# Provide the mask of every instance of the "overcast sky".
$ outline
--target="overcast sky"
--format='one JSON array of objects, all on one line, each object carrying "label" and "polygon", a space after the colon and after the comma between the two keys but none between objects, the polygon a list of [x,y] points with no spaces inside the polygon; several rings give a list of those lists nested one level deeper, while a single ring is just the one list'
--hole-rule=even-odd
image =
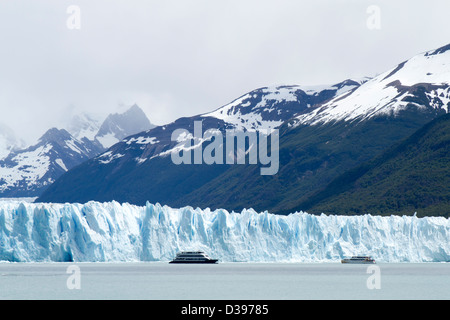
[{"label": "overcast sky", "polygon": [[[18,136],[28,140],[42,134],[51,126],[62,127],[71,114],[83,111],[104,115],[121,111],[137,102],[154,124],[168,123],[182,116],[189,116],[214,110],[251,90],[264,86],[286,84],[310,85],[335,83],[351,77],[374,76],[419,53],[450,43],[450,0],[409,1],[319,0],[304,1],[294,0],[141,0],[70,0],[0,0],[0,121],[12,127]],[[79,29],[70,29],[77,25],[76,14],[68,9],[73,4],[80,9]],[[379,16],[373,9],[374,4],[379,10]]]}]

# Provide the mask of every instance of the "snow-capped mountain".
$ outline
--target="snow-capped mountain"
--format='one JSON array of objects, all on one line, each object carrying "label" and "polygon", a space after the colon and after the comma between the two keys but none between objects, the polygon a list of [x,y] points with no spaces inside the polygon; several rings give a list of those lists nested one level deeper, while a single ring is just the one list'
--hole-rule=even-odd
[{"label": "snow-capped mountain", "polygon": [[420,54],[369,80],[352,92],[348,92],[337,96],[312,112],[298,116],[296,124],[316,124],[342,120],[349,121],[366,119],[382,115],[396,115],[401,111],[413,107],[424,110],[430,109],[440,113],[448,113],[450,109],[450,44],[437,49]]},{"label": "snow-capped mountain", "polygon": [[104,151],[108,145],[114,141],[119,141],[127,136],[152,126],[144,113],[137,105],[133,105],[130,109],[121,114],[112,114],[102,121],[99,117],[86,113],[75,115],[67,126],[67,130],[52,128],[43,135],[35,145],[21,148],[17,148],[17,142],[11,130],[6,127],[1,127],[0,142],[1,144],[3,136],[5,141],[4,156],[0,163],[0,196],[5,197],[33,197],[38,195],[64,173],[75,166],[95,156]]},{"label": "snow-capped mountain", "polygon": [[[108,164],[117,159],[123,158],[125,154],[129,156],[133,155],[135,162],[139,164],[159,156],[164,157],[170,156],[172,148],[179,144],[181,138],[175,142],[170,139],[173,131],[180,128],[192,131],[194,121],[202,121],[204,131],[211,128],[222,130],[230,129],[246,131],[277,128],[286,121],[300,114],[307,112],[314,107],[338,95],[355,89],[360,86],[361,82],[353,80],[346,80],[337,84],[312,87],[296,86],[288,86],[266,87],[254,90],[212,112],[186,118],[181,118],[169,124],[144,131],[132,136],[113,146],[106,152],[96,157],[100,164]],[[101,127],[108,127],[109,123],[105,120],[106,125]]]},{"label": "snow-capped mountain", "polygon": [[238,130],[253,130],[277,128],[284,122],[297,115],[307,113],[314,107],[323,103],[328,100],[341,94],[350,92],[360,86],[361,82],[353,80],[346,80],[338,84],[327,86],[300,86],[296,85],[290,86],[267,87],[255,90],[244,95],[230,103],[210,113],[203,114],[202,117],[212,117],[223,121]]},{"label": "snow-capped mountain", "polygon": [[25,149],[21,150],[12,151],[7,157],[0,161],[0,194],[4,197],[27,197],[36,196],[57,179],[62,174],[71,168],[81,163],[98,154],[100,151],[94,144],[87,141],[81,141],[73,137],[70,133],[63,129],[51,128],[39,139],[38,143]]},{"label": "snow-capped mountain", "polygon": [[[257,210],[269,210],[276,213],[287,213],[315,192],[325,187],[336,177],[374,157],[394,144],[409,136],[433,119],[448,111],[450,45],[421,54],[374,78],[357,81],[345,81],[338,85],[319,87],[285,86],[261,88],[248,93],[215,111],[192,117],[180,118],[172,123],[133,135],[114,145],[105,152],[68,172],[45,191],[38,201],[65,202],[105,201],[114,200],[144,205],[146,201],[158,202],[177,207],[186,205],[234,210],[251,207]],[[279,171],[275,176],[261,177],[259,166],[243,165],[174,165],[169,154],[178,143],[192,139],[192,135],[179,136],[176,142],[171,140],[172,133],[179,128],[193,132],[194,121],[202,121],[203,132],[210,128],[223,131],[227,129],[254,130],[280,127],[279,156]],[[199,145],[194,136],[194,148]]]},{"label": "snow-capped mountain", "polygon": [[[189,139],[189,137],[179,137],[176,141],[172,141],[172,133],[178,129],[185,129],[192,132],[195,121],[202,121],[203,132],[209,129],[217,129],[223,132],[228,129],[243,130],[256,130],[276,128],[286,121],[297,115],[308,112],[337,95],[359,87],[361,81],[347,80],[334,85],[315,87],[289,86],[265,87],[250,92],[212,112],[178,119],[174,122],[132,135],[113,145],[106,151],[63,176],[61,181],[69,181],[77,176],[82,178],[89,176],[87,184],[83,186],[79,185],[74,188],[85,189],[70,194],[64,193],[64,201],[82,201],[94,199],[102,192],[98,185],[108,184],[111,190],[120,186],[116,180],[115,173],[127,175],[131,172],[138,172],[144,167],[150,170],[156,175],[155,179],[162,180],[169,179],[174,188],[182,188],[182,183],[188,183],[184,176],[191,171],[178,167],[173,171],[170,155],[173,149],[184,139]],[[212,178],[226,168],[201,167],[210,173],[198,171],[196,182],[190,181],[190,186],[199,186],[207,180]],[[43,193],[41,201],[63,201],[58,197],[48,197]],[[168,196],[177,194],[171,188],[165,189]],[[115,197],[126,197],[127,192],[120,191]],[[160,192],[165,190],[154,185],[146,191],[150,193],[153,186]],[[137,179],[146,179],[147,174],[140,174]],[[56,189],[50,188],[46,194],[50,194]],[[161,164],[161,172],[154,167]],[[101,194],[101,200],[108,199],[109,195],[104,198]]]},{"label": "snow-capped mountain", "polygon": [[125,112],[120,114],[119,113],[111,114],[106,118],[98,129],[94,137],[105,149],[120,141],[126,137],[156,127],[148,119],[144,112],[135,104]]},{"label": "snow-capped mountain", "polygon": [[119,113],[109,114],[105,119],[98,115],[84,112],[73,116],[66,129],[77,139],[80,140],[87,139],[98,144],[105,149],[120,141],[126,137],[155,127],[149,120],[145,114],[139,106],[135,104],[123,113]]},{"label": "snow-capped mountain", "polygon": [[[261,178],[253,167],[242,167],[236,166],[207,183],[183,196],[166,203],[173,206],[188,204],[194,206],[238,210],[246,207],[286,214],[298,210],[303,210],[300,204],[305,203],[339,176],[347,177],[346,173],[372,159],[388,148],[408,137],[434,119],[450,111],[450,44],[438,49],[419,54],[382,74],[363,83],[353,90],[340,94],[321,105],[316,106],[286,122],[280,131],[284,133],[280,138],[280,170],[276,176],[269,178]],[[413,213],[404,201],[399,203],[392,212]],[[430,204],[420,203],[421,212],[433,212],[427,208]],[[433,161],[448,166],[448,159],[444,157]],[[443,179],[433,182],[429,189],[438,188]],[[425,192],[422,187],[413,192]],[[245,183],[240,184],[241,178],[245,176]],[[424,200],[426,195],[416,196]]]}]

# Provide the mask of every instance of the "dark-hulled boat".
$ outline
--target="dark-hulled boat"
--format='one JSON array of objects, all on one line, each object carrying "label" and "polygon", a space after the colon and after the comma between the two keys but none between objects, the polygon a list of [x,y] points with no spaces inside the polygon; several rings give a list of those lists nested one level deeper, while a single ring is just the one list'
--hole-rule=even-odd
[{"label": "dark-hulled boat", "polygon": [[187,251],[183,252],[178,252],[174,260],[173,260],[168,263],[175,263],[194,264],[211,264],[218,263],[218,261],[219,260],[210,258],[205,252],[201,251]]},{"label": "dark-hulled boat", "polygon": [[341,263],[358,264],[374,264],[375,262],[375,261],[372,257],[368,256],[354,256],[349,259],[343,259],[342,258]]}]

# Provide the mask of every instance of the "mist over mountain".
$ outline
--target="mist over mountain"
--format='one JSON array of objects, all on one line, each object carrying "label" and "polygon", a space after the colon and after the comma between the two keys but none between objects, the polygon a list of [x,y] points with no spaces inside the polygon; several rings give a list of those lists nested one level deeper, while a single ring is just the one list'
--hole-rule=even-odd
[{"label": "mist over mountain", "polygon": [[19,139],[13,130],[8,126],[2,123],[0,123],[0,159],[2,159],[6,157],[10,152],[16,149],[23,147],[25,144],[24,140]]}]

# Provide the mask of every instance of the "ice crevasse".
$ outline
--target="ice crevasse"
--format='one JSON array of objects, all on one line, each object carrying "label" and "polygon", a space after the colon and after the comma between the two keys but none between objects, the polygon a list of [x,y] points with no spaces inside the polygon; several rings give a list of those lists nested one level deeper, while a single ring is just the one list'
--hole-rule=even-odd
[{"label": "ice crevasse", "polygon": [[385,217],[368,215],[354,216],[313,215],[299,212],[284,216],[271,214],[267,212],[258,213],[251,209],[240,212],[229,212],[222,209],[214,210],[186,207],[177,209],[150,203],[140,206],[117,202],[76,204],[30,203],[9,201],[0,203],[0,261],[18,261],[22,262],[39,261],[170,261],[179,250],[202,250],[221,261],[266,262],[317,262],[338,261],[344,257],[363,254],[370,255],[380,262],[450,262],[450,220],[442,217],[389,216]]}]

